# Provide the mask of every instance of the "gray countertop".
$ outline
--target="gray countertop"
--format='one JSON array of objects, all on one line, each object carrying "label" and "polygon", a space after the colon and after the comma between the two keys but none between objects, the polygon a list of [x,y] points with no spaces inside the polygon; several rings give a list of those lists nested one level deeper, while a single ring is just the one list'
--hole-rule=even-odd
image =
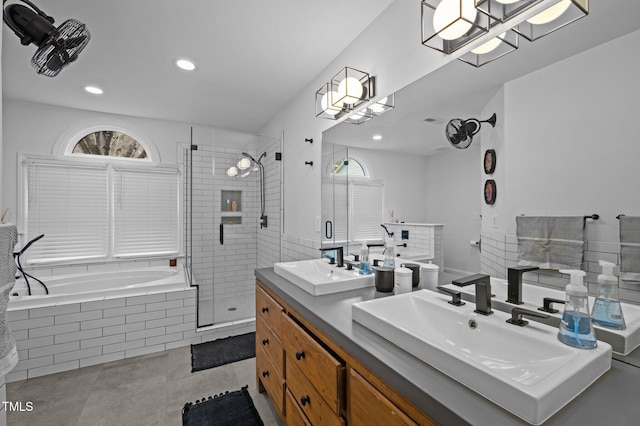
[{"label": "gray countertop", "polygon": [[[527,423],[389,342],[351,319],[351,305],[356,302],[389,296],[389,294],[376,292],[374,288],[360,289],[320,296],[312,296],[275,273],[273,268],[256,269],[256,277],[313,325],[323,332],[347,352],[439,423],[443,425],[526,425]],[[600,424],[637,425],[640,421],[640,405],[637,401],[637,393],[640,389],[640,368],[613,359],[611,369],[586,390],[549,419],[543,425],[593,425]]]}]

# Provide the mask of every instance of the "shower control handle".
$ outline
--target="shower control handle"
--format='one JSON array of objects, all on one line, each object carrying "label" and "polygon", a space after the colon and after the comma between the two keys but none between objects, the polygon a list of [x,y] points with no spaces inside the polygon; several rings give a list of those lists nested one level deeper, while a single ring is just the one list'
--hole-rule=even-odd
[{"label": "shower control handle", "polygon": [[295,355],[296,359],[299,361],[304,358],[305,358],[305,354],[304,351],[297,351]]},{"label": "shower control handle", "polygon": [[263,345],[265,345],[269,344],[269,339],[263,339],[262,342]]}]

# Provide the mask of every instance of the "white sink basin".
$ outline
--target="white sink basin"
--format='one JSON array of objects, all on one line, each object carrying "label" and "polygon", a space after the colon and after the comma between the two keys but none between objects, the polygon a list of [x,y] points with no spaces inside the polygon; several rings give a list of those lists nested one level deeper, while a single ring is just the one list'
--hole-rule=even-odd
[{"label": "white sink basin", "polygon": [[[640,346],[640,306],[630,304],[622,302],[621,305],[627,329],[623,330],[616,330],[603,327],[594,324],[597,339],[609,343],[615,352],[623,355],[627,355]],[[566,292],[559,290],[523,283],[522,290],[522,299],[524,304],[519,306],[526,309],[535,310],[543,305],[543,298],[547,297],[564,300]],[[496,295],[492,299],[493,309],[509,310],[516,305],[506,304],[508,284],[506,280],[492,277],[491,282],[492,293]],[[452,285],[446,285],[445,287],[457,290],[475,297],[475,286],[460,287]],[[555,314],[548,314],[560,320],[564,308],[563,304],[553,304],[553,308],[560,311]],[[589,297],[589,306],[592,310],[595,301],[595,297]]]},{"label": "white sink basin", "polygon": [[542,423],[588,387],[611,367],[611,346],[600,341],[595,349],[583,350],[567,346],[556,340],[557,329],[532,321],[525,328],[505,323],[510,315],[499,311],[489,316],[475,315],[473,302],[459,308],[446,303],[451,297],[426,290],[352,304],[352,319],[361,324],[423,361],[521,418],[535,425]]},{"label": "white sink basin", "polygon": [[274,269],[275,273],[287,279],[305,291],[315,296],[374,286],[374,275],[360,275],[357,269],[347,271],[345,267],[339,268],[335,265],[330,265],[327,259],[313,259],[301,261],[274,263]]}]

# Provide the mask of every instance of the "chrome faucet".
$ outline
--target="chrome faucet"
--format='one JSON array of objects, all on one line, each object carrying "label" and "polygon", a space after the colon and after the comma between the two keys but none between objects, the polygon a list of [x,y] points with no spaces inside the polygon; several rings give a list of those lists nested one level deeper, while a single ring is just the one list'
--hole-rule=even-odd
[{"label": "chrome faucet", "polygon": [[476,308],[474,312],[484,315],[489,315],[493,313],[491,306],[491,291],[490,276],[485,274],[477,274],[457,279],[452,281],[452,284],[461,287],[473,284],[475,285],[475,298]]},{"label": "chrome faucet", "polygon": [[523,273],[540,269],[535,266],[521,266],[519,267],[512,267],[508,268],[508,297],[506,301],[508,303],[519,305],[523,304],[522,297],[522,277]]},{"label": "chrome faucet", "polygon": [[341,246],[334,246],[336,247],[332,247],[320,248],[321,253],[322,252],[329,251],[335,251],[335,262],[337,263],[336,267],[344,267],[343,247]]}]

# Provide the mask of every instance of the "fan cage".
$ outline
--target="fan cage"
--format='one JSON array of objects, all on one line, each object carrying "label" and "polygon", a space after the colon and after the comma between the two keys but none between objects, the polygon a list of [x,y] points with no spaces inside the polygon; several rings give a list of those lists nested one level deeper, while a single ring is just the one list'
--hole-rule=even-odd
[{"label": "fan cage", "polygon": [[58,75],[66,65],[76,60],[79,54],[86,46],[90,39],[90,34],[85,24],[75,19],[69,19],[62,23],[50,36],[35,53],[31,61],[38,74],[50,77],[54,77]]}]

